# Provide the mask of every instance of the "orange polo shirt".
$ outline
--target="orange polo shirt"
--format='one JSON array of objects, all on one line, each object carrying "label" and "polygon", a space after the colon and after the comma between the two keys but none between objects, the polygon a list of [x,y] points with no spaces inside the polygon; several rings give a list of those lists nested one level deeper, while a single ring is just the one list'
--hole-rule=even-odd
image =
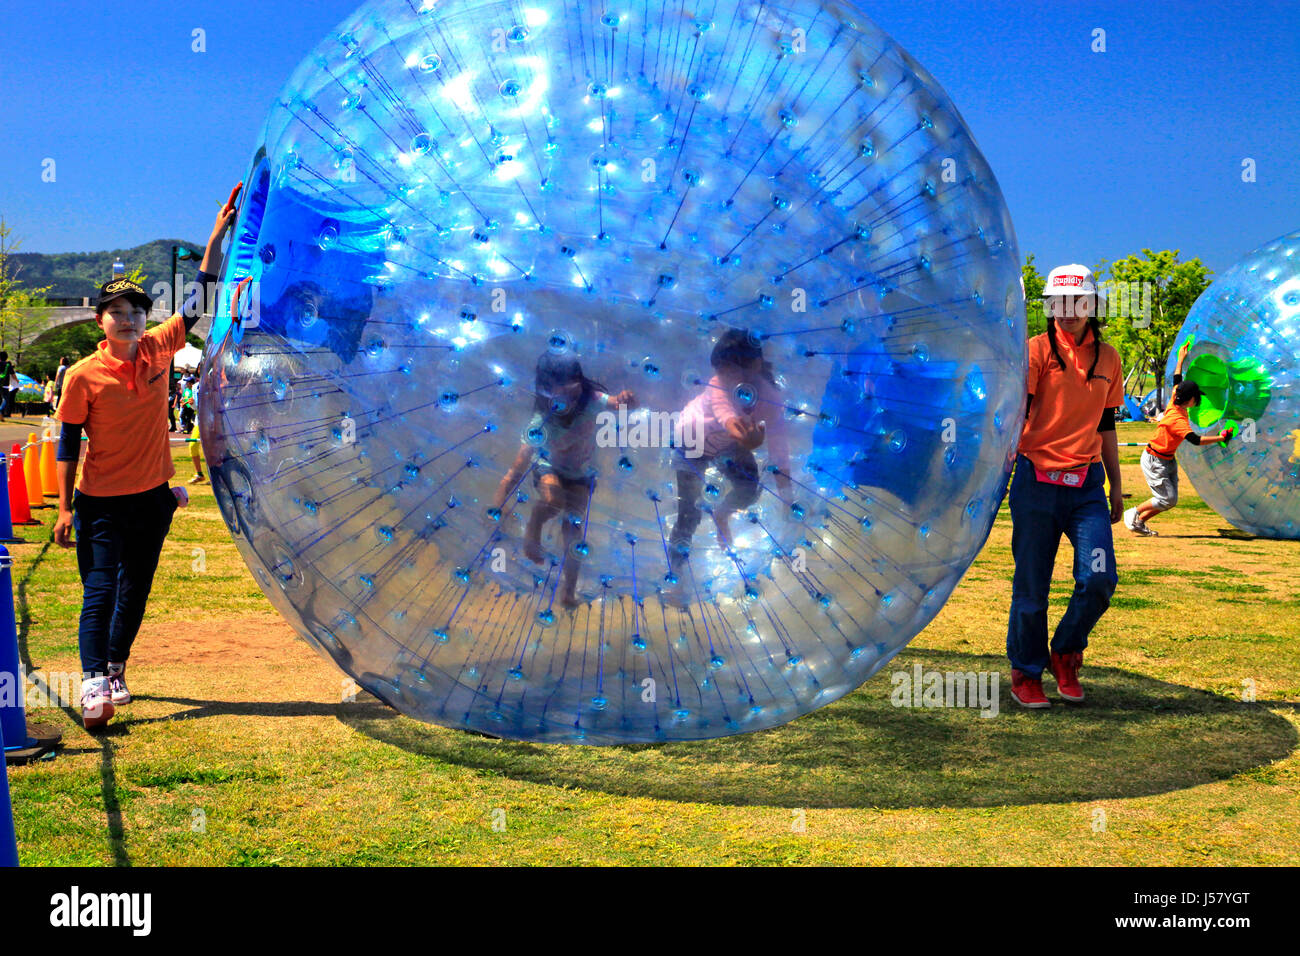
[{"label": "orange polo shirt", "polygon": [[1114,347],[1102,342],[1093,380],[1087,378],[1094,351],[1091,329],[1085,329],[1082,342],[1076,345],[1070,335],[1057,331],[1058,348],[1065,365],[1063,371],[1056,361],[1046,332],[1035,337],[1028,342],[1029,362],[1027,389],[1032,398],[1018,451],[1042,470],[1062,470],[1101,461],[1102,436],[1097,430],[1105,408],[1119,408],[1123,403],[1122,367],[1119,354]]},{"label": "orange polo shirt", "polygon": [[1150,448],[1156,455],[1166,458],[1174,458],[1179,446],[1192,431],[1189,420],[1189,412],[1187,407],[1176,404],[1171,400],[1158,423],[1155,436],[1150,442]]},{"label": "orange polo shirt", "polygon": [[62,398],[55,416],[64,423],[83,425],[90,447],[76,487],[83,493],[94,496],[119,496],[147,491],[168,481],[175,474],[170,452],[167,421],[168,375],[172,357],[185,343],[184,318],[179,313],[142,335],[134,362],[121,362],[108,353],[106,342],[100,342],[96,352],[73,365],[65,375]]}]

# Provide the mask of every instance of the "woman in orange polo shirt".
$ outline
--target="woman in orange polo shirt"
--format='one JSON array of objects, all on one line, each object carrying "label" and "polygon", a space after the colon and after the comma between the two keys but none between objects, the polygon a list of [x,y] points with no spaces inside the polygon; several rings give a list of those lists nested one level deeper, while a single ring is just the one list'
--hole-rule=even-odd
[{"label": "woman in orange polo shirt", "polygon": [[[1015,564],[1007,646],[1012,668],[1012,697],[1023,706],[1036,709],[1051,706],[1042,687],[1042,673],[1049,668],[1056,680],[1059,694],[1067,701],[1080,702],[1085,698],[1077,677],[1090,632],[1109,605],[1117,581],[1111,525],[1122,517],[1123,501],[1114,413],[1124,400],[1119,352],[1101,340],[1098,293],[1090,270],[1079,264],[1053,269],[1043,290],[1049,328],[1029,341],[1028,410],[1008,499],[1013,523],[1012,548]],[[1074,549],[1074,592],[1048,649],[1047,608],[1054,565],[1062,536],[1067,537]],[[1109,505],[1104,488],[1106,476],[1110,482]]]},{"label": "woman in orange polo shirt", "polygon": [[[152,301],[138,284],[119,278],[102,286],[95,317],[105,336],[95,352],[74,365],[66,372],[57,417],[63,424],[58,452],[59,515],[53,537],[60,547],[72,547],[73,529],[83,591],[79,643],[83,674],[81,701],[84,725],[89,729],[106,724],[118,707],[131,701],[124,674],[131,646],[142,622],[155,571],[175,509],[186,496],[182,487],[173,492],[168,483],[174,472],[168,438],[167,411],[171,359],[205,310],[207,288],[217,282],[222,242],[235,217],[236,190],[218,214],[198,275],[199,289],[187,300],[181,311],[153,329],[145,330]],[[77,472],[83,428],[90,445],[79,482]]]}]

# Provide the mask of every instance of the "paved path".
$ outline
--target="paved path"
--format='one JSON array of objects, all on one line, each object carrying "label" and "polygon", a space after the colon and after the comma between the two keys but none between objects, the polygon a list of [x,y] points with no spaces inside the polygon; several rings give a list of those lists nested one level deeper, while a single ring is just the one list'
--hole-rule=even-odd
[{"label": "paved path", "polygon": [[7,452],[12,448],[12,444],[16,442],[25,442],[31,432],[41,433],[44,418],[40,416],[14,416],[5,422],[0,422],[0,448]]}]

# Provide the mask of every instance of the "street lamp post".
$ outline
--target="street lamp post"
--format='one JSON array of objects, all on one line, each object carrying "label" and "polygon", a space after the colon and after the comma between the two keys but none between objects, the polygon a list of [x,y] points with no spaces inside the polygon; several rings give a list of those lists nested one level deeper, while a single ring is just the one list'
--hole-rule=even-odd
[{"label": "street lamp post", "polygon": [[202,260],[202,255],[182,245],[174,244],[171,247],[171,278],[173,295],[172,296],[172,313],[179,311],[183,301],[181,293],[183,289],[182,278],[179,273],[179,263],[191,261],[197,262]]},{"label": "street lamp post", "polygon": [[[172,244],[171,252],[172,312],[174,314],[179,311],[183,303],[182,293],[183,285],[179,271],[179,262],[184,261],[198,262],[202,260],[202,255],[184,246]],[[169,364],[169,403],[170,401],[170,388],[175,379],[174,361]]]}]

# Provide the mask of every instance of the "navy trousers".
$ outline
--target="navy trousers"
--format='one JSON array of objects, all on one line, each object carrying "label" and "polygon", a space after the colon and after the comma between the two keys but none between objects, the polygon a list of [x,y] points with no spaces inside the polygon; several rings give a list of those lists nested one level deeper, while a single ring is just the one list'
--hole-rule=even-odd
[{"label": "navy trousers", "polygon": [[1054,565],[1061,538],[1066,535],[1074,548],[1073,573],[1075,584],[1067,609],[1058,624],[1049,650],[1062,654],[1085,650],[1091,630],[1107,609],[1118,581],[1108,503],[1104,488],[1104,468],[1098,463],[1091,466],[1083,484],[1076,488],[1037,481],[1033,464],[1020,455],[1010,487],[1009,502],[1013,524],[1012,547],[1015,566],[1006,651],[1013,667],[1033,676],[1039,676],[1049,663],[1048,626],[1048,600]]},{"label": "navy trousers", "polygon": [[161,551],[178,503],[165,482],[150,491],[124,496],[91,496],[75,491],[73,505],[78,565],[83,587],[83,603],[78,631],[82,670],[86,677],[106,675],[108,662],[125,663],[141,624]]}]

